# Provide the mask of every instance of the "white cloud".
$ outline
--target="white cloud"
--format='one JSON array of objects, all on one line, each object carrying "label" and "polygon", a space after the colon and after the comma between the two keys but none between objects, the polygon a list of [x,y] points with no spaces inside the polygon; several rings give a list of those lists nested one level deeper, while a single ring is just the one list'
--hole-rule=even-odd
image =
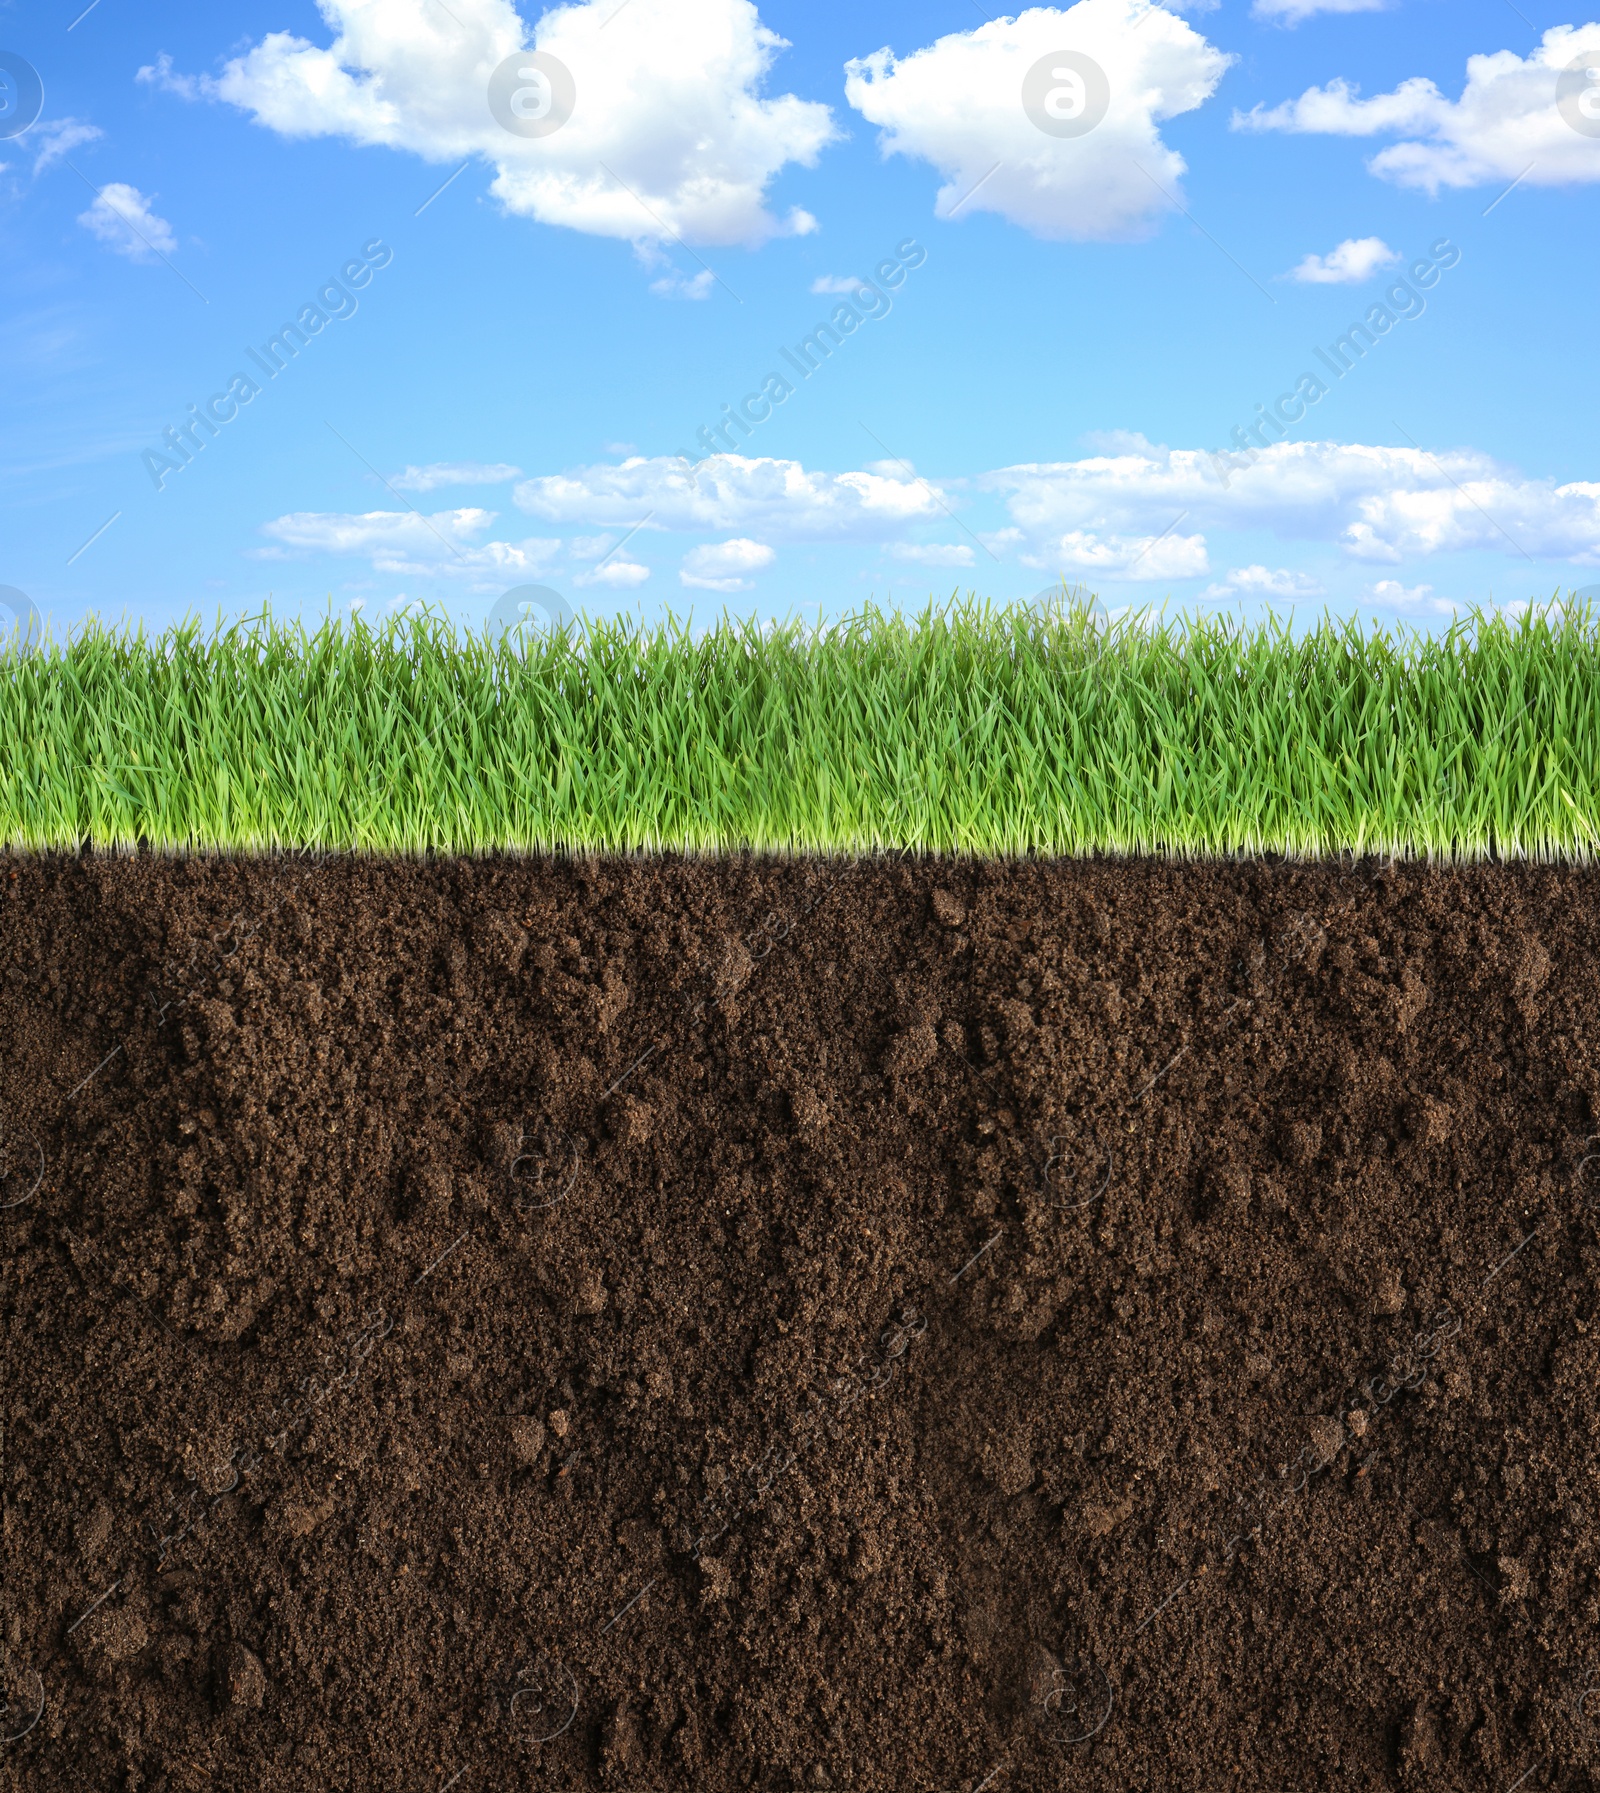
[{"label": "white cloud", "polygon": [[[900,59],[886,48],[846,65],[846,94],[850,104],[883,130],[883,151],[925,159],[944,177],[934,210],[940,218],[988,209],[1046,239],[1119,240],[1145,234],[1152,216],[1168,204],[1160,188],[1174,194],[1187,164],[1160,137],[1158,122],[1198,107],[1210,96],[1231,61],[1173,13],[1146,0],[1080,0],[1070,8],[1036,7],[943,38]],[[1025,113],[1021,96],[1023,78],[1036,63],[1066,45],[1101,65],[1109,84],[1109,108],[1098,126],[1076,138],[1047,135]]]},{"label": "white cloud", "polygon": [[[760,91],[784,40],[762,24],[753,0],[629,0],[626,16],[607,31],[619,0],[588,0],[547,10],[532,29],[534,46],[569,69],[579,97],[570,119],[549,135],[529,140],[506,131],[491,115],[486,94],[493,69],[527,44],[529,30],[510,0],[452,0],[449,7],[410,0],[318,0],[335,40],[325,48],[286,32],[273,32],[200,85],[204,92],[250,112],[260,124],[289,137],[331,136],[404,150],[440,165],[478,156],[496,169],[491,190],[508,211],[554,225],[628,241],[749,245],[814,228],[815,221],[798,209],[782,220],[766,209],[766,188],[788,163],[810,166],[837,133],[828,107],[787,94],[763,98]],[[170,88],[183,79],[157,67],[150,78]]]},{"label": "white cloud", "polygon": [[674,268],[650,282],[649,289],[656,296],[694,301],[708,300],[712,295],[716,277],[710,269],[703,270],[691,276],[683,275]]},{"label": "white cloud", "polygon": [[[1083,533],[1099,541],[1167,527],[1179,513],[1190,528],[1270,529],[1283,539],[1338,542],[1353,559],[1394,564],[1407,557],[1471,549],[1600,565],[1600,483],[1529,479],[1474,450],[1445,450],[1436,455],[1414,448],[1283,442],[1260,451],[1242,471],[1236,458],[1225,486],[1204,451],[1153,448],[1071,462],[1014,466],[981,476],[978,487],[1004,493],[1012,523],[1024,531],[1036,555]],[[1139,577],[1156,576],[1143,565]]]},{"label": "white cloud", "polygon": [[1313,284],[1357,284],[1366,281],[1377,271],[1393,265],[1402,258],[1379,237],[1343,240],[1326,257],[1309,253],[1287,276],[1299,282]]},{"label": "white cloud", "polygon": [[520,542],[475,540],[495,522],[495,512],[476,508],[463,508],[424,516],[414,512],[324,513],[291,513],[262,525],[262,532],[280,546],[256,552],[258,558],[286,558],[285,550],[367,558],[377,573],[403,577],[442,575],[483,580],[536,575],[561,554],[560,540],[529,538]]},{"label": "white cloud", "polygon": [[1259,563],[1230,570],[1223,580],[1210,585],[1200,594],[1204,598],[1221,598],[1235,595],[1270,598],[1309,599],[1325,595],[1325,589],[1319,580],[1310,575],[1284,568],[1270,569]]},{"label": "white cloud", "polygon": [[683,585],[725,592],[745,591],[753,589],[746,575],[768,568],[776,559],[775,551],[769,545],[747,538],[733,538],[725,542],[698,546],[684,557],[679,576]]},{"label": "white cloud", "polygon": [[1200,534],[1183,536],[1170,529],[1159,534],[1146,536],[1104,535],[1088,530],[1068,530],[1043,542],[1035,552],[1019,556],[1024,566],[1061,575],[1069,571],[1097,573],[1103,577],[1142,580],[1184,578],[1206,573],[1209,569],[1205,538]]},{"label": "white cloud", "polygon": [[172,55],[166,52],[160,52],[154,65],[143,65],[136,71],[135,79],[137,83],[148,85],[191,101],[201,98],[205,90],[203,82],[195,77],[175,73]]},{"label": "white cloud", "polygon": [[448,462],[420,466],[409,465],[390,482],[397,490],[426,493],[445,486],[501,484],[520,478],[522,470],[516,466],[502,463]]},{"label": "white cloud", "polygon": [[77,220],[110,248],[135,260],[147,260],[154,254],[170,254],[176,250],[177,244],[169,224],[150,209],[152,202],[131,185],[113,181],[102,189],[91,206]]},{"label": "white cloud", "polygon": [[[570,541],[496,533],[496,512],[471,506],[434,512],[295,513],[265,524],[263,557],[320,553],[363,557],[380,576],[505,582],[539,577],[564,555],[579,584],[623,588],[643,582],[651,570],[624,555],[654,534],[719,539],[684,551],[679,575],[684,585],[734,592],[775,560],[774,544],[821,542],[876,544],[911,567],[986,565],[967,543],[919,541],[974,497],[1003,506],[1003,526],[979,533],[989,550],[1053,580],[1178,581],[1210,574],[1210,535],[1267,531],[1279,541],[1335,547],[1376,575],[1441,554],[1474,552],[1600,568],[1600,482],[1535,479],[1474,450],[1287,441],[1231,461],[1224,484],[1213,455],[1123,436],[1119,450],[1061,462],[1013,465],[979,475],[959,491],[880,471],[820,472],[790,461],[717,455],[701,463],[692,480],[678,457],[641,458],[524,479],[513,492],[521,509],[574,534]],[[1202,595],[1307,600],[1324,595],[1315,578],[1263,557],[1218,575]]]},{"label": "white cloud", "polygon": [[515,488],[514,499],[522,510],[555,524],[632,526],[648,512],[653,528],[699,533],[745,531],[780,540],[885,540],[911,523],[936,520],[943,512],[937,491],[920,481],[883,472],[856,471],[839,474],[808,472],[798,462],[727,454],[708,457],[690,470],[679,456],[632,457],[618,465],[598,465],[526,480]]},{"label": "white cloud", "polygon": [[568,541],[568,553],[577,561],[598,561],[620,545],[617,537],[609,532],[592,536],[575,536]]},{"label": "white cloud", "polygon": [[80,145],[101,139],[104,134],[101,129],[85,121],[65,117],[38,125],[34,136],[39,149],[33,164],[33,174],[41,174]]},{"label": "white cloud", "polygon": [[974,565],[974,555],[971,547],[963,543],[946,543],[926,544],[896,543],[889,549],[895,558],[915,564],[931,567],[964,568]]},{"label": "white cloud", "polygon": [[1391,0],[1254,0],[1252,11],[1256,18],[1280,21],[1290,27],[1320,13],[1349,14],[1385,10]]},{"label": "white cloud", "polygon": [[1432,585],[1423,583],[1407,589],[1400,581],[1390,579],[1376,581],[1369,589],[1368,601],[1396,609],[1425,610],[1436,612],[1451,612],[1456,607],[1448,601],[1436,598]]},{"label": "white cloud", "polygon": [[817,295],[843,295],[852,296],[861,290],[864,282],[858,277],[820,276],[813,280],[809,288],[810,293]]},{"label": "white cloud", "polygon": [[1085,431],[1081,438],[1084,444],[1102,454],[1110,455],[1125,454],[1143,454],[1153,452],[1164,452],[1158,445],[1152,445],[1141,431],[1121,429]]},{"label": "white cloud", "polygon": [[1249,113],[1234,112],[1230,121],[1231,129],[1354,136],[1424,129],[1447,103],[1429,78],[1412,76],[1390,93],[1361,100],[1358,89],[1341,78],[1332,79],[1326,88],[1310,87],[1300,98],[1268,108],[1258,103]]},{"label": "white cloud", "polygon": [[980,542],[998,557],[1025,543],[1027,538],[1023,531],[1013,526],[1008,526],[996,531],[978,531]]},{"label": "white cloud", "polygon": [[633,589],[650,578],[650,568],[621,557],[607,561],[594,569],[576,574],[573,583],[580,587],[600,586],[613,589]]},{"label": "white cloud", "polygon": [[[1600,585],[1594,585],[1564,596],[1558,595],[1549,599],[1515,600],[1495,606],[1506,615],[1516,617],[1532,612],[1548,617],[1560,619],[1581,609],[1584,600],[1591,604],[1600,601]],[[1580,601],[1573,606],[1569,601],[1572,597]]]},{"label": "white cloud", "polygon": [[1469,57],[1462,97],[1452,102],[1426,77],[1412,77],[1388,93],[1362,100],[1354,86],[1339,78],[1270,109],[1257,106],[1249,114],[1234,113],[1233,128],[1353,136],[1396,135],[1404,139],[1379,152],[1367,165],[1372,172],[1399,185],[1437,194],[1441,187],[1463,188],[1524,179],[1531,185],[1553,186],[1600,181],[1600,139],[1572,127],[1557,103],[1557,76],[1583,54],[1600,67],[1600,24],[1552,27],[1525,60],[1510,50]]}]

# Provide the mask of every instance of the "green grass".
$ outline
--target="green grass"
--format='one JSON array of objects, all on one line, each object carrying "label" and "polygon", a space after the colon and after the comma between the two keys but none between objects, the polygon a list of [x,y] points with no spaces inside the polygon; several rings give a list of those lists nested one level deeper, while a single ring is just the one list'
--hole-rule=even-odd
[{"label": "green grass", "polygon": [[1281,623],[1137,618],[1111,624],[1076,605],[1045,612],[953,603],[911,619],[870,610],[827,633],[727,624],[702,637],[620,621],[514,640],[459,636],[438,619],[303,628],[262,619],[209,635],[191,624],[158,637],[93,627],[41,652],[0,657],[0,832],[12,846],[36,849],[95,843],[193,849],[298,847],[399,852],[550,848],[821,851],[895,847],[968,854],[1397,852],[1438,857],[1590,857],[1600,825],[1600,622],[1588,608],[1476,617],[1435,638],[1327,622],[1296,638]]}]

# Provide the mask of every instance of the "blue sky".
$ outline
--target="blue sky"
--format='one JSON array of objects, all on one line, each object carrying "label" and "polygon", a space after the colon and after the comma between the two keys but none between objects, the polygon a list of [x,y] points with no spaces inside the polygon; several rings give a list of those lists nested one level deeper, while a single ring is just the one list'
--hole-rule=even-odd
[{"label": "blue sky", "polygon": [[[831,617],[874,597],[910,607],[958,589],[1014,600],[1061,580],[1125,603],[1365,612],[1437,627],[1458,604],[1519,604],[1600,582],[1600,471],[1593,396],[1600,162],[1600,22],[1535,0],[1228,0],[1208,8],[1107,0],[992,17],[974,0],[608,0],[519,15],[508,0],[271,0],[149,9],[124,0],[0,5],[0,51],[38,71],[43,110],[21,133],[26,79],[0,74],[0,289],[8,420],[0,466],[0,583],[24,590],[58,631],[94,613],[113,619],[390,609],[424,601],[478,626],[508,587],[538,582],[589,613]],[[505,127],[509,93],[533,126]]]}]

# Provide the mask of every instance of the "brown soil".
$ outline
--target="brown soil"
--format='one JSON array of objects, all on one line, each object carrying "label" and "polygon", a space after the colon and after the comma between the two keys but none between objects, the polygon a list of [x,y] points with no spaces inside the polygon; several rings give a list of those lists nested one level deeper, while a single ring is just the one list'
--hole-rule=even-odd
[{"label": "brown soil", "polygon": [[3,1789],[174,1789],[970,1789],[1590,1787],[1600,1758],[1597,1220],[1600,884],[1578,870],[1127,864],[197,861],[0,860],[0,1219]]}]

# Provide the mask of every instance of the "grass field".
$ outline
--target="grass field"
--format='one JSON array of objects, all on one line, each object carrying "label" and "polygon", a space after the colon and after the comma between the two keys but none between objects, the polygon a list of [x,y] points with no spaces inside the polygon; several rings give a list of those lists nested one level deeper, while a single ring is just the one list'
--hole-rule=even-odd
[{"label": "grass field", "polygon": [[1282,623],[1106,617],[1066,602],[1052,612],[956,603],[910,619],[870,609],[827,632],[728,623],[705,635],[620,621],[500,640],[459,635],[437,618],[305,628],[264,618],[209,634],[191,624],[158,637],[88,627],[65,644],[0,658],[0,835],[15,848],[148,844],[161,848],[484,852],[543,848],[825,851],[890,847],[967,854],[1395,852],[1449,858],[1590,856],[1600,827],[1600,621],[1589,607],[1477,616],[1434,638],[1330,622],[1294,637]]}]

